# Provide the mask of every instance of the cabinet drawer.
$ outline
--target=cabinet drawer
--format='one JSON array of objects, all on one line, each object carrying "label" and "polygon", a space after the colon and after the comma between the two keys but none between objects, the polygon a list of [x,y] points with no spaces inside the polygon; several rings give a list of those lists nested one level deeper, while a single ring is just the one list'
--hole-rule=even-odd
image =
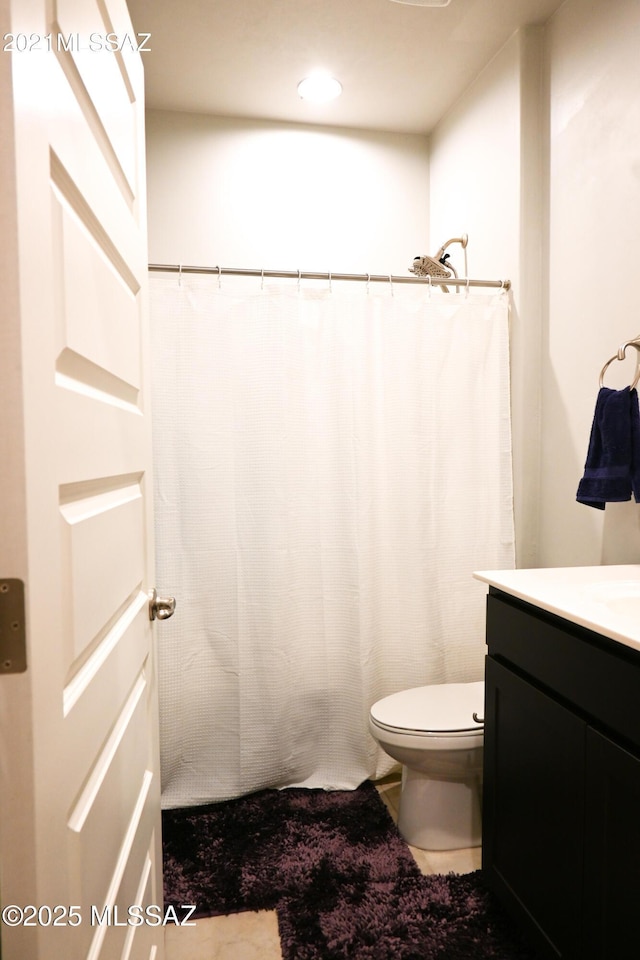
[{"label": "cabinet drawer", "polygon": [[640,653],[505,594],[497,593],[493,587],[487,599],[487,640],[490,656],[510,664],[523,674],[552,690],[555,697],[563,699],[597,727],[623,737],[631,746],[640,751]]}]

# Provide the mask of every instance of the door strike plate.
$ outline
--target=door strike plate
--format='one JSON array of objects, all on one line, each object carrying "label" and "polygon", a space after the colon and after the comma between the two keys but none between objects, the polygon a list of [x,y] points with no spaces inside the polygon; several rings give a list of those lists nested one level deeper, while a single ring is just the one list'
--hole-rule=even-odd
[{"label": "door strike plate", "polygon": [[23,672],[27,669],[26,658],[26,636],[24,590],[24,584],[22,580],[16,579],[0,578],[0,674],[17,673]]}]

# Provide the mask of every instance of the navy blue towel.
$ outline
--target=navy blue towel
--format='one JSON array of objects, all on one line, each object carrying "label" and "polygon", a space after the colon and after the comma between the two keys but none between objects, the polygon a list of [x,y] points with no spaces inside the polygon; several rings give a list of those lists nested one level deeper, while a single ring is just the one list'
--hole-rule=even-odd
[{"label": "navy blue towel", "polygon": [[628,387],[618,391],[602,386],[598,393],[584,473],[579,485],[576,499],[581,503],[603,510],[606,502],[629,501],[633,492],[636,502],[640,502],[640,411],[637,391]]}]

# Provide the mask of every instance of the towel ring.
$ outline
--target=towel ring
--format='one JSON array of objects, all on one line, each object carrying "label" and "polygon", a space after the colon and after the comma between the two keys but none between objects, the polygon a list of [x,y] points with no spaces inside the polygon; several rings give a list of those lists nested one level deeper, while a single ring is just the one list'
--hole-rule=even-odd
[{"label": "towel ring", "polygon": [[[621,360],[625,359],[626,351],[627,347],[632,346],[640,353],[640,343],[636,341],[628,341],[621,345],[620,346],[616,355],[612,356],[604,365],[600,373],[599,382],[599,387],[603,387],[604,374],[610,365],[614,360]],[[640,365],[633,381],[630,386],[630,389],[634,389],[640,381]]]}]

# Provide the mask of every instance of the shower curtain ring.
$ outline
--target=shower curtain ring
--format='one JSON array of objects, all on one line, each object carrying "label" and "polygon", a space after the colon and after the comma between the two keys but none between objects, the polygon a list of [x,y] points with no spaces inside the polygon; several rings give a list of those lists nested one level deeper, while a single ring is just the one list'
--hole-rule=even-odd
[{"label": "shower curtain ring", "polygon": [[261,273],[261,290],[265,289],[264,288],[264,268],[262,268]]},{"label": "shower curtain ring", "polygon": [[467,276],[466,282],[465,299],[467,299],[469,294],[469,287],[470,281],[468,277]]},{"label": "shower curtain ring", "polygon": [[390,273],[389,278],[390,285],[391,291],[391,295],[393,298],[394,294],[394,290],[392,276]]},{"label": "shower curtain ring", "polygon": [[220,290],[221,286],[221,267],[219,266],[217,267],[218,273],[218,287]]},{"label": "shower curtain ring", "polygon": [[179,287],[181,287],[182,281],[182,264],[179,264],[178,284]]},{"label": "shower curtain ring", "polygon": [[370,273],[367,273],[367,278],[366,293],[369,294],[370,290],[370,281],[371,277]]},{"label": "shower curtain ring", "polygon": [[301,276],[301,271],[302,270],[298,269],[298,275],[297,284],[298,292],[300,292]]},{"label": "shower curtain ring", "polygon": [[329,288],[329,292],[332,293],[332,274],[330,270],[328,273]]}]

